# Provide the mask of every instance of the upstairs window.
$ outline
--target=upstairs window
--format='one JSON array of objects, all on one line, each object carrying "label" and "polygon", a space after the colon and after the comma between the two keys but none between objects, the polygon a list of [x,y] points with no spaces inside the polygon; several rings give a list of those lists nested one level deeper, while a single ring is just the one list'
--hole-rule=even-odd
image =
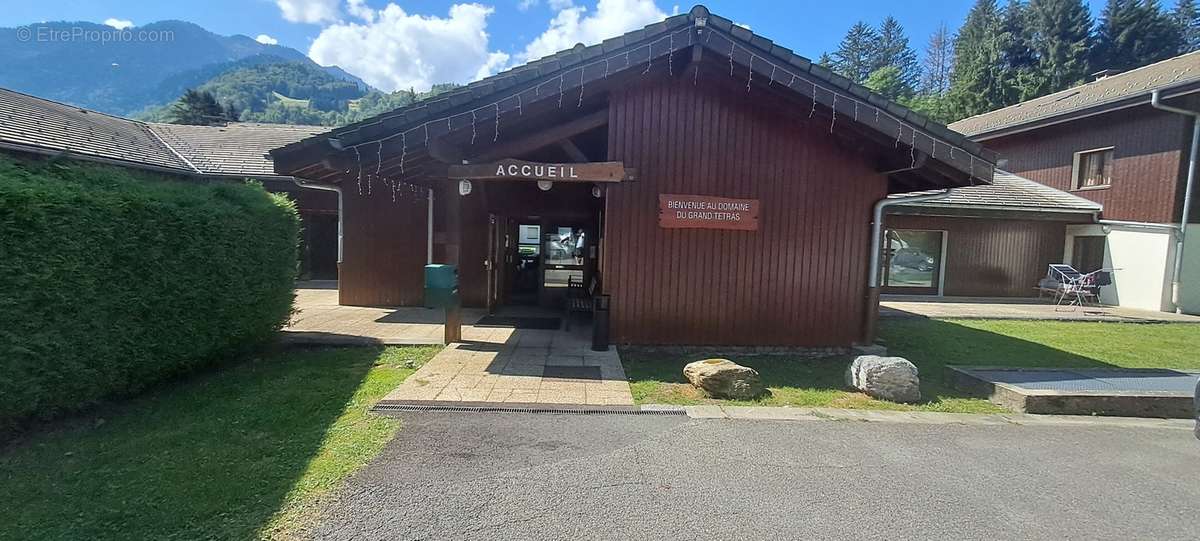
[{"label": "upstairs window", "polygon": [[1113,164],[1113,148],[1109,148],[1086,151],[1076,153],[1074,163],[1074,184],[1076,189],[1086,189],[1107,187],[1111,185]]}]

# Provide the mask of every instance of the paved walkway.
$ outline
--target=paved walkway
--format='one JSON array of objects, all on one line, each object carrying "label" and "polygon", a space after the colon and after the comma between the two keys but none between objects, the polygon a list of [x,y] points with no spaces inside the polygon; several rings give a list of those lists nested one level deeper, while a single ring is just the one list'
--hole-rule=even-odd
[{"label": "paved walkway", "polygon": [[[586,325],[574,325],[572,331],[515,329],[510,327],[482,326],[477,324],[485,312],[478,309],[463,309],[463,342],[449,345],[386,397],[380,404],[408,404],[432,401],[448,403],[548,404],[601,406],[633,405],[632,397],[616,348],[601,353],[590,350],[590,328]],[[296,305],[298,312],[284,332],[285,340],[292,343],[338,345],[361,343],[395,345],[442,344],[442,311],[415,307],[357,307],[337,305],[336,283],[318,283],[297,289]],[[509,315],[547,315],[539,312],[527,314],[515,313]]]},{"label": "paved walkway", "polygon": [[1200,323],[1200,316],[1182,315],[1171,313],[1130,308],[1105,306],[1068,309],[1060,309],[1046,300],[1015,298],[947,297],[917,297],[884,295],[881,300],[880,317],[889,318],[908,317],[1035,320],[1139,322],[1167,322]]},{"label": "paved walkway", "polygon": [[616,348],[603,352],[591,351],[588,330],[557,331],[494,328],[488,330],[485,338],[449,345],[381,401],[380,405],[429,401],[466,403],[545,404],[609,406],[634,404]]},{"label": "paved walkway", "polygon": [[[322,287],[301,287],[296,290],[296,313],[289,326],[283,329],[285,340],[292,343],[330,344],[367,343],[398,345],[442,344],[443,334],[443,311],[418,307],[363,307],[338,305],[338,293],[334,284],[333,289]],[[480,309],[463,309],[463,339],[474,340],[487,337],[490,329],[477,330],[474,325],[485,313]]]}]

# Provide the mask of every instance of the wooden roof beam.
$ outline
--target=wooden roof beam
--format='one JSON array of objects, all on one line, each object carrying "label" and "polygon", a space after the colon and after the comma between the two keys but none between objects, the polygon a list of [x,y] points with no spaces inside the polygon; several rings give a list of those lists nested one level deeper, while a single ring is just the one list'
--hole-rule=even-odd
[{"label": "wooden roof beam", "polygon": [[526,136],[494,145],[478,154],[470,156],[468,159],[475,162],[486,161],[519,156],[559,142],[581,133],[607,125],[609,112],[607,107],[594,112],[536,132]]}]

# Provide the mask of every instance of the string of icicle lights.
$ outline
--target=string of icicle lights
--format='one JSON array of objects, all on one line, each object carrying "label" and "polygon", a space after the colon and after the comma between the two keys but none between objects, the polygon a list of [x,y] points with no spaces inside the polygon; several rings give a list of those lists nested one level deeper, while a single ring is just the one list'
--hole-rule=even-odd
[{"label": "string of icicle lights", "polygon": [[[977,178],[975,155],[961,147],[947,143],[914,126],[884,109],[861,98],[834,89],[786,66],[774,62],[743,45],[733,38],[704,25],[697,24],[664,35],[647,44],[610,56],[572,67],[534,86],[468,110],[428,120],[409,128],[381,138],[346,146],[342,150],[354,150],[358,167],[358,187],[360,195],[364,194],[364,174],[366,179],[366,194],[370,196],[372,179],[377,178],[390,188],[394,201],[400,191],[423,194],[428,188],[381,175],[383,143],[397,139],[401,140],[401,156],[398,164],[399,174],[404,176],[409,134],[421,134],[424,148],[429,148],[431,126],[439,129],[443,124],[447,133],[453,132],[455,123],[470,122],[471,133],[470,144],[474,145],[479,138],[479,122],[490,120],[483,113],[492,115],[492,142],[500,141],[502,116],[509,112],[522,116],[530,97],[536,100],[543,97],[543,87],[549,85],[557,94],[557,108],[563,108],[567,81],[578,81],[578,94],[574,100],[576,109],[583,106],[587,71],[603,69],[602,78],[607,79],[613,67],[623,69],[646,63],[641,75],[650,73],[655,60],[665,55],[668,75],[674,76],[673,53],[695,45],[698,34],[709,46],[715,36],[728,44],[729,74],[736,78],[736,57],[740,54],[748,58],[745,88],[747,93],[752,91],[756,68],[767,77],[767,87],[778,85],[808,94],[811,102],[807,118],[814,118],[819,101],[824,107],[823,94],[829,96],[830,122],[829,132],[833,133],[840,113],[856,122],[872,121],[882,130],[884,119],[897,125],[894,147],[907,146],[911,167],[916,168],[919,137],[928,141],[929,157],[937,159],[939,144],[950,161],[956,160],[956,151],[968,157],[969,163],[969,180],[973,186]],[[364,172],[360,147],[375,146],[376,170],[374,175]],[[699,67],[697,62],[692,84],[698,85]],[[358,129],[382,123],[384,119],[362,125]],[[655,48],[665,44],[666,48],[655,54]],[[991,163],[981,160],[987,167],[983,171],[991,170]]]}]

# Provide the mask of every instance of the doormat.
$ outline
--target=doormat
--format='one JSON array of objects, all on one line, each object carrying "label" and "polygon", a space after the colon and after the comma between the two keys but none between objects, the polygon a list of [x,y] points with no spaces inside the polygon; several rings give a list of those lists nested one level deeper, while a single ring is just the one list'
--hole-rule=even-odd
[{"label": "doormat", "polygon": [[601,369],[599,366],[584,366],[546,365],[543,370],[543,378],[586,380],[602,380]]},{"label": "doormat", "polygon": [[519,329],[544,330],[556,330],[560,328],[561,324],[561,318],[553,317],[513,317],[488,315],[480,319],[474,326],[479,327],[507,327]]}]

